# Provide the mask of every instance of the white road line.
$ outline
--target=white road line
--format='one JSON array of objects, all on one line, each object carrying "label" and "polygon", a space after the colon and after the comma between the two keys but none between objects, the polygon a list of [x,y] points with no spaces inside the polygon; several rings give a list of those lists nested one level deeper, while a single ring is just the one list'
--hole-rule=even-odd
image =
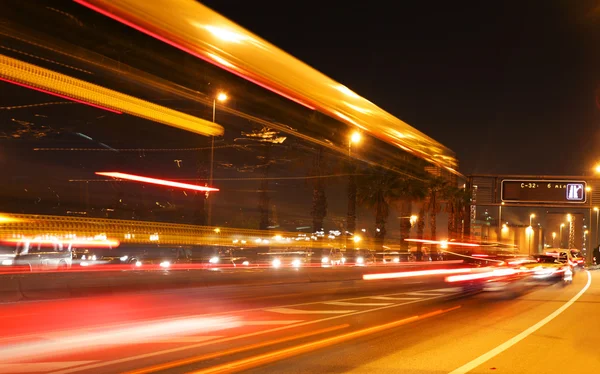
[{"label": "white road line", "polygon": [[135,344],[145,344],[168,343],[197,343],[221,338],[224,336],[181,336],[177,337],[153,339],[149,339],[149,340],[137,343]]},{"label": "white road line", "polygon": [[510,348],[524,339],[554,319],[567,309],[574,303],[587,291],[591,284],[591,275],[589,271],[586,271],[588,278],[587,282],[581,291],[555,311],[543,319],[517,335],[493,349],[462,366],[450,372],[449,374],[465,374]]},{"label": "white road line", "polygon": [[0,373],[4,374],[13,373],[33,373],[46,372],[50,371],[63,369],[81,365],[84,365],[92,363],[97,362],[96,360],[92,361],[77,361],[55,362],[24,363],[4,364],[0,364]]},{"label": "white road line", "polygon": [[431,292],[424,291],[422,292],[415,292],[405,293],[405,295],[414,296],[439,296],[443,294],[439,293]]},{"label": "white road line", "polygon": [[[66,374],[115,365],[159,356],[169,354],[216,344],[225,343],[245,338],[249,338],[292,328],[311,325],[346,317],[399,307],[413,304],[428,300],[432,300],[442,298],[439,296],[426,299],[411,300],[401,303],[364,310],[357,311],[346,315],[337,315],[314,320],[305,321],[296,325],[290,325],[282,326],[260,331],[253,332],[236,336],[223,338],[215,341],[211,341],[168,349],[146,353],[135,356],[130,356],[109,361],[100,362],[80,367],[54,371],[53,374]],[[239,312],[247,312],[266,309],[260,308],[233,311],[230,313]],[[350,298],[341,300],[353,300],[366,298],[362,297]],[[315,303],[295,304],[298,305],[314,304]],[[220,315],[225,313],[215,313],[214,315]],[[391,295],[398,295],[401,293],[388,294]]]},{"label": "white road line", "polygon": [[374,297],[369,297],[369,299],[384,300],[396,301],[403,300],[420,300],[424,298],[420,297],[399,297],[379,296],[372,296]]},{"label": "white road line", "polygon": [[457,293],[462,292],[462,288],[456,287],[450,287],[452,288],[447,288],[435,289],[423,291],[424,292],[430,292],[439,293],[437,292],[444,293]]},{"label": "white road line", "polygon": [[265,311],[284,314],[343,314],[352,313],[356,310],[305,310],[289,308],[268,308],[270,309],[265,309]]},{"label": "white road line", "polygon": [[247,321],[243,322],[244,327],[245,326],[252,326],[271,325],[286,325],[303,322],[305,320],[276,320],[268,321],[270,320],[265,320],[263,321]]},{"label": "white road line", "polygon": [[330,302],[323,302],[323,304],[341,306],[382,306],[391,305],[394,303],[371,303],[367,302],[363,303],[357,302],[350,302],[336,301],[332,301]]}]

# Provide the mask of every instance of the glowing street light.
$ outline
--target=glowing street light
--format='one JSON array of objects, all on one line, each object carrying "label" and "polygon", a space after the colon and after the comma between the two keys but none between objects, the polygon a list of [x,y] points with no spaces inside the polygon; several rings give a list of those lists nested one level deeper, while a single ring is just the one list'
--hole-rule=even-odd
[{"label": "glowing street light", "polygon": [[552,232],[552,246],[554,249],[555,245],[556,232]]},{"label": "glowing street light", "polygon": [[223,94],[222,92],[218,94],[216,98],[219,102],[223,102],[227,100],[228,98],[228,97],[224,92]]},{"label": "glowing street light", "polygon": [[533,229],[531,225],[526,228],[526,235],[528,239],[528,243],[529,253],[531,256],[531,244],[533,232]]},{"label": "glowing street light", "polygon": [[[213,111],[212,120],[213,124],[216,124],[216,103],[217,101],[221,102],[225,102],[229,97],[223,92],[219,92],[213,100]],[[213,183],[214,159],[214,141],[215,137],[213,135],[211,138],[210,170],[209,177],[209,184],[212,185]],[[208,198],[208,207],[207,222],[209,226],[212,224],[212,199],[209,199],[209,193],[207,190],[206,195],[207,200]]]},{"label": "glowing street light", "polygon": [[595,172],[600,174],[600,163],[596,165],[594,169]]},{"label": "glowing street light", "polygon": [[501,228],[502,233],[506,234],[509,230],[508,226],[506,225],[508,224],[502,224],[502,230]]},{"label": "glowing street light", "polygon": [[532,221],[534,217],[535,219],[536,215],[532,213],[529,217],[530,217],[530,226],[529,224],[530,228],[532,225]]},{"label": "glowing street light", "polygon": [[412,227],[417,221],[418,219],[418,216],[416,215],[411,215],[409,219],[409,221]]},{"label": "glowing street light", "polygon": [[360,133],[356,131],[352,133],[350,137],[350,144],[354,143],[355,144],[359,143],[361,141],[362,137]]}]

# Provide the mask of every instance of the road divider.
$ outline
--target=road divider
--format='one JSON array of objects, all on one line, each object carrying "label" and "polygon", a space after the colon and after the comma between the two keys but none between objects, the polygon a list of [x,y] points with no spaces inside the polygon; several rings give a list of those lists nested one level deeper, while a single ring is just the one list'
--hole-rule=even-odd
[{"label": "road divider", "polygon": [[[343,266],[328,268],[265,268],[243,269],[164,270],[144,271],[130,270],[126,271],[90,272],[73,271],[0,274],[0,302],[13,302],[23,300],[53,299],[71,297],[91,296],[95,295],[193,287],[238,286],[247,286],[325,282],[361,282],[365,280],[401,278],[403,273],[413,277],[419,275],[429,275],[433,276],[445,274],[453,273],[449,266],[455,266],[457,271],[464,271],[465,264],[440,264],[438,269],[432,269],[432,265],[425,265],[416,263],[412,266],[402,265],[383,267],[363,267]],[[376,270],[378,274],[371,274]]]}]

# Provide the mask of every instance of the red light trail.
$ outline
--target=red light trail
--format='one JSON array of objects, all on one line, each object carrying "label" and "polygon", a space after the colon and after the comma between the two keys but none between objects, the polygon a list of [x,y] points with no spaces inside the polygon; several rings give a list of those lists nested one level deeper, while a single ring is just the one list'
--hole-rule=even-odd
[{"label": "red light trail", "polygon": [[206,192],[215,192],[220,190],[217,188],[209,187],[177,182],[173,181],[159,179],[135,175],[117,172],[96,172],[95,175],[105,176],[114,178],[139,182],[159,185],[178,188],[197,191]]}]

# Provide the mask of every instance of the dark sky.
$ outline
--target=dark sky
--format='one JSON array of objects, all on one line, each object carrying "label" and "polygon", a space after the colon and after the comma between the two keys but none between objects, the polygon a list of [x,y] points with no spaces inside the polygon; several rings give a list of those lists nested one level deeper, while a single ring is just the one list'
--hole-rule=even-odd
[{"label": "dark sky", "polygon": [[513,173],[569,175],[587,173],[600,156],[600,111],[595,102],[595,92],[600,80],[600,8],[597,0],[441,1],[354,2],[333,0],[292,2],[281,1],[208,0],[205,4],[333,78],[449,147],[457,153],[463,173]]}]

